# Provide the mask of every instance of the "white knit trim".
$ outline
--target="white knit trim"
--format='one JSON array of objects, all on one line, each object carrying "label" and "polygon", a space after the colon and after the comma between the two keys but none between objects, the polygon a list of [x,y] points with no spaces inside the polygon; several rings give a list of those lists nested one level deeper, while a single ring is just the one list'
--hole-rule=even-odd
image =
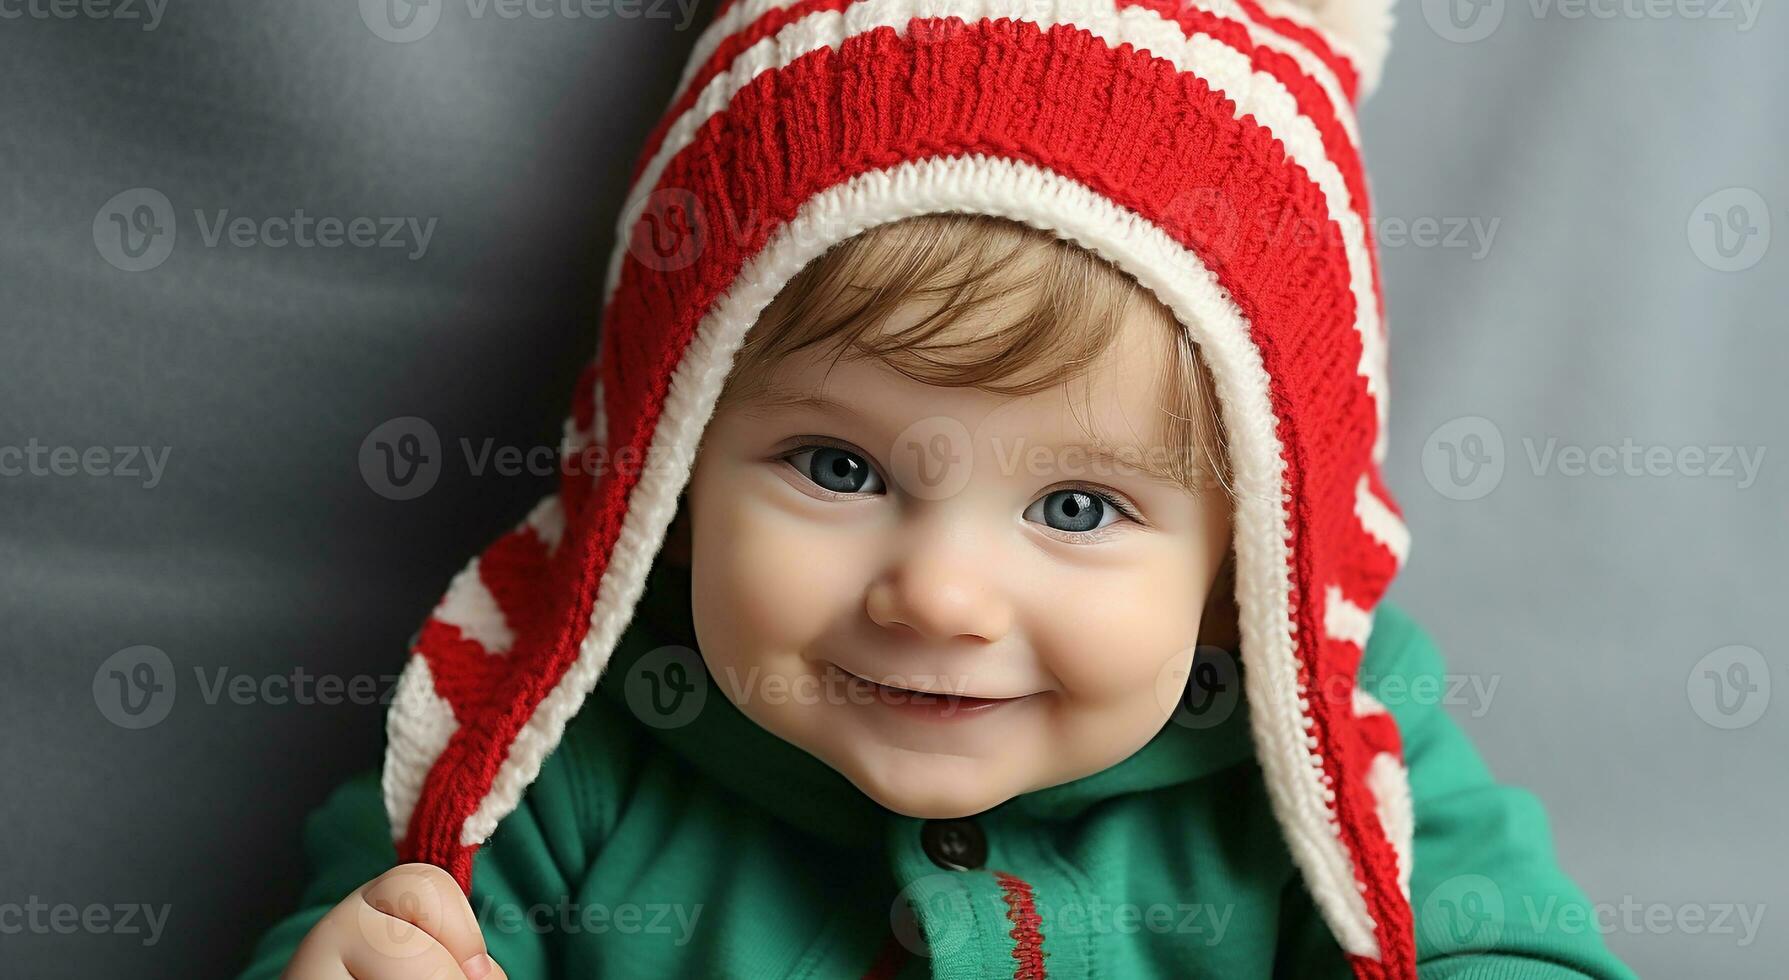
[{"label": "white knit trim", "polygon": [[429,772],[458,728],[451,706],[435,690],[431,672],[423,656],[413,654],[401,675],[387,715],[387,747],[382,776],[382,792],[395,841],[403,838]]},{"label": "white knit trim", "polygon": [[1402,521],[1371,488],[1369,479],[1363,475],[1357,483],[1355,513],[1363,528],[1392,554],[1398,566],[1402,567],[1406,563],[1411,541],[1410,533]]},{"label": "white knit trim", "polygon": [[1410,879],[1413,862],[1414,808],[1407,770],[1394,753],[1381,752],[1375,755],[1366,778],[1367,786],[1374,798],[1376,815],[1396,855],[1399,886],[1407,902],[1410,897]]},{"label": "white knit trim", "polygon": [[488,794],[462,829],[461,842],[473,845],[487,838],[515,805],[603,670],[633,610],[689,475],[691,460],[746,331],[783,285],[828,247],[877,225],[920,214],[954,211],[1004,216],[1071,240],[1112,262],[1155,293],[1197,341],[1212,372],[1230,443],[1237,501],[1235,526],[1236,579],[1242,641],[1251,658],[1245,681],[1252,726],[1270,798],[1308,886],[1342,948],[1355,955],[1378,957],[1373,924],[1332,809],[1334,797],[1310,728],[1291,616],[1285,469],[1269,393],[1269,378],[1238,307],[1198,257],[1141,217],[1059,174],[1016,161],[974,156],[922,159],[854,177],[811,198],[745,267],[699,323],[695,336],[676,369],[654,435],[650,464],[635,487],[576,662],[542,703],[512,745]]},{"label": "white knit trim", "polygon": [[1303,73],[1315,81],[1333,107],[1350,144],[1359,152],[1361,145],[1357,124],[1355,104],[1347,97],[1335,72],[1308,47],[1259,23],[1233,0],[1200,0],[1198,5],[1221,17],[1243,24],[1252,43],[1292,58]]},{"label": "white knit trim", "polygon": [[458,628],[463,635],[482,646],[487,654],[505,654],[514,644],[514,635],[504,614],[482,579],[479,560],[476,556],[454,578],[434,614],[435,619]]},{"label": "white knit trim", "polygon": [[565,526],[565,515],[560,498],[556,495],[550,495],[540,501],[523,522],[544,543],[549,554],[557,551],[563,537]]},{"label": "white knit trim", "polygon": [[1360,94],[1363,101],[1377,88],[1389,50],[1395,20],[1392,11],[1395,0],[1260,0],[1263,10],[1320,32],[1336,52],[1354,66],[1360,77]]},{"label": "white knit trim", "polygon": [[[1282,18],[1304,28],[1316,31],[1324,36],[1334,51],[1358,71],[1360,56],[1352,40],[1345,36],[1337,36],[1319,16],[1321,9],[1332,0],[1258,0],[1260,7],[1270,16]],[[1342,0],[1346,3],[1352,3],[1356,0]]]},{"label": "white knit trim", "polygon": [[[1323,194],[1328,216],[1340,229],[1356,311],[1353,325],[1362,345],[1357,370],[1364,378],[1375,406],[1375,460],[1384,456],[1388,415],[1383,372],[1386,362],[1366,226],[1354,210],[1348,187],[1312,120],[1300,113],[1295,99],[1275,75],[1254,69],[1247,56],[1203,33],[1190,34],[1152,9],[1137,6],[1119,7],[1111,0],[859,0],[841,11],[820,11],[798,19],[746,49],[708,82],[690,109],[677,118],[627,196],[617,238],[625,243],[671,160],[694,141],[699,130],[755,78],[766,71],[781,70],[805,55],[827,48],[838,49],[849,38],[887,27],[904,34],[914,18],[957,16],[970,23],[1003,18],[1032,22],[1045,30],[1061,25],[1087,31],[1114,49],[1126,43],[1168,61],[1180,72],[1197,76],[1235,104],[1237,118],[1251,116],[1283,144],[1290,159],[1304,169]],[[613,253],[605,282],[605,307],[617,284],[628,252],[619,248]],[[1334,107],[1338,115],[1352,112],[1345,100]],[[1294,229],[1294,235],[1310,234],[1311,229]]]},{"label": "white knit trim", "polygon": [[1364,650],[1373,627],[1373,613],[1347,599],[1339,586],[1329,585],[1324,594],[1324,624],[1327,635],[1331,638],[1353,643]]},{"label": "white knit trim", "polygon": [[1387,708],[1373,695],[1358,685],[1353,688],[1353,712],[1356,717],[1365,718],[1389,713]]},{"label": "white knit trim", "polygon": [[592,431],[577,426],[574,418],[568,416],[565,420],[562,427],[561,448],[561,457],[568,457],[578,453],[591,444]]},{"label": "white knit trim", "polygon": [[607,419],[603,388],[600,375],[593,381],[593,404],[592,425],[589,437],[589,444],[598,446],[607,444]]},{"label": "white knit trim", "polygon": [[590,428],[578,428],[575,417],[569,416],[564,420],[561,447],[562,455],[569,456],[592,446],[603,444],[606,440],[606,421],[600,377],[594,380],[592,389],[593,401],[593,418]]}]

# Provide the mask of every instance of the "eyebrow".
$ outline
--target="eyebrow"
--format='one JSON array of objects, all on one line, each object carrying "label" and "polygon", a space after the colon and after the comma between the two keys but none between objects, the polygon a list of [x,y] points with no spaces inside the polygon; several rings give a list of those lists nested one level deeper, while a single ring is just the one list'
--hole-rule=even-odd
[{"label": "eyebrow", "polygon": [[781,387],[768,387],[760,391],[752,393],[742,400],[741,408],[748,414],[759,417],[775,409],[805,409],[844,416],[861,422],[863,416],[855,409],[845,403],[817,392],[799,391]]}]

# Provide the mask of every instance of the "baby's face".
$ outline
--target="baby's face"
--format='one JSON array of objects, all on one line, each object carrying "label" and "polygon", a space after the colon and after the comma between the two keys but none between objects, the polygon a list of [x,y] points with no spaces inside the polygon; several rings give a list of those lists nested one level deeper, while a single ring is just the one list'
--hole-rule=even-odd
[{"label": "baby's face", "polygon": [[1216,486],[1194,494],[1137,466],[1092,459],[1090,446],[1134,454],[1188,451],[1160,439],[1166,347],[1162,325],[1138,315],[1100,362],[1071,384],[1021,397],[921,384],[877,361],[803,352],[778,364],[761,396],[722,406],[706,431],[688,492],[694,624],[702,654],[718,686],[754,722],[826,762],[889,810],[924,819],[972,815],[1023,793],[1073,780],[1119,763],[1149,741],[1166,723],[1183,689],[1211,587],[1229,543],[1230,499]]}]

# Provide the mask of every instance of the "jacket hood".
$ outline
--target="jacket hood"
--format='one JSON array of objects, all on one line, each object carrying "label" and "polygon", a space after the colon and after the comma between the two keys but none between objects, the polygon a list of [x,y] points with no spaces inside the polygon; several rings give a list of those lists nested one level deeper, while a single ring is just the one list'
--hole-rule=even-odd
[{"label": "jacket hood", "polygon": [[1099,255],[1149,289],[1196,342],[1212,375],[1233,469],[1235,580],[1250,736],[1276,818],[1315,903],[1360,977],[1414,977],[1415,950],[1408,894],[1413,816],[1396,724],[1354,681],[1376,606],[1407,555],[1409,539],[1380,473],[1385,454],[1387,338],[1355,105],[1376,79],[1389,18],[1384,0],[733,0],[698,38],[675,94],[638,159],[607,274],[599,351],[573,391],[560,489],[458,574],[417,638],[389,714],[384,793],[401,856],[442,865],[467,885],[474,853],[512,810],[607,667],[633,614],[688,479],[696,447],[746,332],[787,281],[827,248],[875,225],[936,211],[990,214],[1025,223]]}]

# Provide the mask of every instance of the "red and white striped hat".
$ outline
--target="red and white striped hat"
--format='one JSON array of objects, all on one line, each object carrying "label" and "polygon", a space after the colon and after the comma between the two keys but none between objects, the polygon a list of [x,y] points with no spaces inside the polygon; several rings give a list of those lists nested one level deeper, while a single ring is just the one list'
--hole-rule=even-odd
[{"label": "red and white striped hat", "polygon": [[1354,681],[1377,603],[1406,556],[1409,539],[1379,473],[1385,450],[1386,334],[1354,105],[1374,86],[1389,40],[1388,0],[728,0],[698,41],[667,112],[640,155],[609,270],[599,354],[578,383],[563,449],[569,460],[601,455],[607,466],[568,465],[559,491],[461,571],[419,636],[390,711],[384,793],[402,857],[442,865],[467,885],[474,853],[518,802],[598,679],[630,618],[689,476],[694,452],[746,331],[789,279],[830,246],[876,225],[927,212],[1000,215],[1050,232],[1104,257],[1152,291],[1196,340],[1215,382],[1234,472],[1236,588],[1245,682],[1257,755],[1290,850],[1329,926],[1362,977],[1414,977],[1414,942],[1408,893],[1413,816],[1395,723]]}]

